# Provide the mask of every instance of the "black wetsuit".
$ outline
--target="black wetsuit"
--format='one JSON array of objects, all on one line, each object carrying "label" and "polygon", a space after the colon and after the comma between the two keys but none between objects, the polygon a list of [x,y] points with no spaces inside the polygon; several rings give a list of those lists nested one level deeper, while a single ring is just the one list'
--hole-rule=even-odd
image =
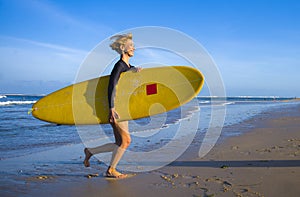
[{"label": "black wetsuit", "polygon": [[110,76],[108,87],[108,95],[109,109],[114,108],[114,104],[115,92],[116,92],[115,88],[119,80],[121,73],[124,72],[128,71],[136,68],[133,66],[129,65],[130,67],[121,59],[115,64]]}]

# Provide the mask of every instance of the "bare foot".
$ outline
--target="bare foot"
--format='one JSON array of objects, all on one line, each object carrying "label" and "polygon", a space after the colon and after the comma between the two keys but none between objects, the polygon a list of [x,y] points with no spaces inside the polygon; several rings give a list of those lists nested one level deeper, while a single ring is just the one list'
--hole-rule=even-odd
[{"label": "bare foot", "polygon": [[111,167],[107,170],[106,175],[106,177],[119,179],[126,178],[127,176],[127,174],[123,174],[119,172],[114,168],[111,168]]},{"label": "bare foot", "polygon": [[83,162],[85,167],[90,167],[90,164],[89,159],[91,158],[92,154],[87,148],[84,149],[85,157],[84,162]]}]

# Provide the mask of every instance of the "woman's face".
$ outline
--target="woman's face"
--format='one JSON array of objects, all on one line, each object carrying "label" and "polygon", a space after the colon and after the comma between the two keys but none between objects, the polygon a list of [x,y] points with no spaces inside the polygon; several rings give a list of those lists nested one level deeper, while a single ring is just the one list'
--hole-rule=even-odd
[{"label": "woman's face", "polygon": [[125,44],[124,48],[124,52],[128,54],[129,57],[132,57],[134,54],[134,50],[135,50],[133,41],[129,39]]}]

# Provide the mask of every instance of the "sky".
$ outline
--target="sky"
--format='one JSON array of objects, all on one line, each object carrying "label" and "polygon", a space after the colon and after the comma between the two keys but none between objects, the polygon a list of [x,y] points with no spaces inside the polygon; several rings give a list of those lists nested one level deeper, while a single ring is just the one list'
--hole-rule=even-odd
[{"label": "sky", "polygon": [[[202,0],[166,1],[157,0],[145,1],[102,1],[92,0],[88,1],[62,0],[0,0],[0,94],[9,93],[34,94],[47,94],[74,82],[80,66],[91,50],[104,40],[117,33],[128,29],[146,26],[166,27],[184,33],[202,45],[209,54],[217,66],[223,81],[227,96],[279,96],[300,97],[300,22],[300,2],[295,0],[226,0],[216,0],[206,1]],[[209,92],[204,91],[204,95]]]}]

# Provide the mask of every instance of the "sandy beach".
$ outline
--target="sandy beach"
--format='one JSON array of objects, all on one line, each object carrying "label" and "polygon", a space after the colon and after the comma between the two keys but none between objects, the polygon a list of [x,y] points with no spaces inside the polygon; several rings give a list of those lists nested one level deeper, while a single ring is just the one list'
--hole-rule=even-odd
[{"label": "sandy beach", "polygon": [[[39,153],[1,161],[1,196],[145,196],[248,196],[298,196],[300,192],[300,107],[298,103],[297,107],[278,109],[264,113],[246,121],[223,129],[236,131],[244,133],[237,136],[219,138],[217,145],[203,158],[198,157],[199,144],[197,136],[192,144],[182,156],[167,166],[151,172],[138,173],[133,177],[121,180],[107,180],[102,175],[105,169],[96,159],[92,159],[90,168],[84,168],[82,164],[83,151],[83,145],[66,146],[43,153]],[[250,124],[253,129],[248,129]]]}]

